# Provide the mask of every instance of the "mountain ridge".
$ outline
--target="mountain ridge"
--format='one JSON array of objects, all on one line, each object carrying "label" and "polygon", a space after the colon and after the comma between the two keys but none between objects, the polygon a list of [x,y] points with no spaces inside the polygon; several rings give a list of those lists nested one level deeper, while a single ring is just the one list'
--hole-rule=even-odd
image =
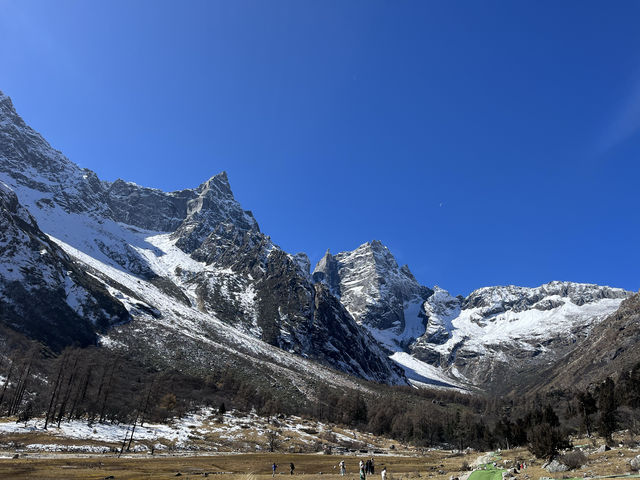
[{"label": "mountain ridge", "polygon": [[[405,383],[402,373],[364,332],[359,330],[349,315],[322,288],[311,283],[308,272],[301,272],[302,257],[286,254],[261,232],[252,214],[242,208],[233,196],[226,173],[215,175],[196,188],[167,193],[123,181],[103,182],[90,170],[80,168],[57,151],[20,119],[8,99],[0,103],[0,178],[14,190],[48,236],[79,264],[91,266],[117,300],[125,305],[132,316],[155,322],[160,318],[177,316],[176,323],[186,322],[193,314],[188,311],[178,314],[170,302],[179,301],[183,308],[192,309],[270,344],[360,377],[386,383]],[[342,339],[345,328],[353,343],[347,348]],[[108,331],[103,338],[105,345],[110,344]],[[220,288],[212,289],[211,277]],[[170,271],[166,262],[176,262]]]},{"label": "mountain ridge", "polygon": [[[73,270],[92,272],[83,281],[118,314],[98,328],[88,328],[92,339],[108,347],[120,343],[132,349],[136,328],[156,337],[158,345],[186,351],[210,343],[197,336],[214,337],[216,328],[230,328],[215,348],[230,352],[233,332],[352,375],[382,383],[447,386],[462,389],[472,386],[491,387],[505,383],[502,377],[517,376],[528,364],[539,365],[560,360],[620,306],[632,293],[610,287],[557,281],[534,287],[498,286],[478,288],[466,297],[450,295],[445,289],[420,285],[407,265],[400,266],[388,248],[379,240],[368,241],[353,250],[331,254],[328,250],[311,272],[307,254],[288,254],[260,230],[257,220],[234,198],[226,171],[213,176],[195,188],[166,192],[122,180],[103,181],[91,170],[78,167],[21,120],[9,98],[0,92],[0,182],[5,182],[3,214],[16,202],[26,208],[42,238],[51,243]],[[183,332],[185,345],[179,346],[167,332]],[[248,340],[248,350],[261,351],[265,348]],[[195,358],[189,368],[200,368],[206,361]],[[150,347],[149,358],[157,358],[159,352]],[[0,273],[0,281],[10,279],[8,272]],[[11,236],[18,238],[22,233],[17,230]]]}]

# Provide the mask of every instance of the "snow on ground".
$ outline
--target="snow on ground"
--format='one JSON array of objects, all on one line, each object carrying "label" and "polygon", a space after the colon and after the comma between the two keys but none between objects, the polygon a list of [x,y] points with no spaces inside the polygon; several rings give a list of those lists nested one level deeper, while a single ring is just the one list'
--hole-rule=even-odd
[{"label": "snow on ground", "polygon": [[155,248],[144,248],[140,246],[134,247],[146,260],[153,271],[159,275],[171,278],[178,281],[182,277],[176,274],[176,269],[192,273],[200,272],[207,269],[205,264],[195,260],[175,245],[175,240],[171,239],[170,234],[166,233],[162,234],[157,234],[145,235],[144,241]]},{"label": "snow on ground", "polygon": [[[172,332],[244,357],[255,363],[267,364],[280,375],[288,377],[306,395],[312,394],[304,390],[310,376],[332,383],[337,387],[362,388],[355,381],[301,357],[285,352],[219,320],[215,316],[197,309],[194,294],[187,284],[190,276],[204,271],[221,278],[230,272],[212,268],[194,260],[176,246],[168,233],[149,231],[123,224],[93,213],[68,213],[54,202],[42,202],[53,198],[51,193],[43,192],[21,185],[4,173],[0,173],[0,180],[4,180],[18,194],[19,200],[36,219],[41,229],[68,254],[133,292],[135,297],[105,284],[111,294],[120,300],[138,322],[137,328],[146,330],[152,341],[160,342],[162,335],[153,335],[152,330],[161,330],[164,334]],[[153,284],[144,280],[144,276],[131,273],[142,269],[169,278],[184,289],[194,306],[187,306],[168,296]],[[140,301],[163,315],[155,320],[138,308]],[[249,304],[254,300],[255,292],[248,290],[241,297],[241,302]],[[205,333],[214,329],[217,336],[223,338],[224,344],[210,339]],[[108,334],[100,338],[103,345],[114,345]],[[74,305],[76,296],[69,290],[69,302]],[[304,375],[291,369],[295,364]],[[178,266],[182,273],[176,272]]]},{"label": "snow on ground", "polygon": [[417,300],[405,305],[404,312],[404,316],[405,326],[403,332],[398,337],[398,341],[402,343],[414,340],[424,334],[425,330],[425,321],[424,316],[421,315],[423,303],[425,303],[420,299]]},{"label": "snow on ground", "polygon": [[[36,432],[45,433],[58,437],[83,440],[90,440],[116,444],[122,442],[126,435],[130,435],[131,425],[100,423],[89,425],[86,420],[73,420],[61,423],[60,429],[54,424],[49,426],[45,432],[44,427],[44,419],[39,419],[26,424],[14,422],[0,422],[0,434]],[[190,415],[173,424],[146,424],[141,428],[138,424],[134,433],[134,438],[139,441],[148,440],[155,441],[159,439],[164,439],[170,442],[175,442],[179,445],[186,445],[190,431],[189,425],[200,425],[208,412],[203,411],[196,414]]]},{"label": "snow on ground", "polygon": [[[186,416],[170,420],[167,424],[145,423],[143,427],[136,425],[132,447],[133,451],[148,451],[152,446],[157,450],[209,450],[220,451],[241,448],[253,451],[265,448],[267,442],[266,433],[271,430],[277,430],[281,438],[289,443],[310,448],[316,444],[320,435],[326,434],[334,436],[334,441],[339,445],[349,445],[356,440],[372,447],[373,436],[337,431],[330,425],[293,416],[278,419],[261,417],[254,413],[243,414],[233,411],[220,416],[214,409],[205,408]],[[14,434],[31,434],[38,435],[38,441],[30,443],[26,436],[24,450],[30,451],[53,452],[63,451],[72,452],[105,453],[121,447],[125,438],[131,434],[131,425],[97,423],[88,425],[86,420],[75,420],[61,423],[60,428],[51,424],[44,431],[44,419],[37,419],[27,423],[7,422],[0,422],[0,436]]]},{"label": "snow on ground", "polygon": [[414,301],[405,303],[404,308],[404,327],[400,331],[400,321],[396,322],[396,327],[385,329],[379,329],[367,324],[361,323],[362,327],[367,329],[376,340],[386,348],[391,351],[403,351],[408,343],[424,334],[425,330],[425,323],[424,319],[420,314],[422,307],[423,301],[419,299],[415,299]]},{"label": "snow on ground", "polygon": [[403,368],[407,377],[415,386],[424,386],[448,388],[455,388],[464,391],[466,391],[460,383],[446,375],[442,369],[426,363],[419,360],[405,352],[397,352],[389,357]]},{"label": "snow on ground", "polygon": [[[255,362],[265,362],[283,365],[279,370],[280,374],[290,376],[294,373],[284,367],[292,364],[292,355],[282,351],[221,322],[211,315],[201,312],[197,309],[180,304],[168,297],[155,286],[115,267],[101,262],[65,243],[59,239],[53,238],[66,252],[83,262],[110,277],[128,289],[132,291],[148,305],[164,313],[163,318],[141,324],[139,328],[155,328],[162,327],[172,330],[179,330],[180,334],[214,346],[218,348],[230,350],[243,356],[242,351],[248,352],[244,356]],[[339,386],[356,387],[355,383],[344,376],[336,374],[314,363],[295,356],[296,362],[309,373]],[[111,293],[123,303],[130,311],[134,311],[139,301],[109,286]],[[207,338],[202,328],[203,324],[214,327],[217,333],[226,340],[224,345]],[[101,342],[106,345],[114,343],[106,336],[101,337]]]},{"label": "snow on ground", "polygon": [[450,339],[445,343],[433,348],[444,355],[448,354],[464,340],[465,348],[483,354],[488,352],[492,345],[497,345],[507,343],[517,343],[519,348],[529,350],[535,348],[536,341],[549,338],[555,335],[563,335],[570,336],[575,328],[593,325],[616,310],[622,302],[623,298],[611,299],[606,298],[579,306],[565,299],[560,306],[549,310],[539,310],[535,308],[518,312],[510,310],[488,317],[484,315],[481,308],[474,308],[462,310],[459,316],[452,321],[453,328]]}]

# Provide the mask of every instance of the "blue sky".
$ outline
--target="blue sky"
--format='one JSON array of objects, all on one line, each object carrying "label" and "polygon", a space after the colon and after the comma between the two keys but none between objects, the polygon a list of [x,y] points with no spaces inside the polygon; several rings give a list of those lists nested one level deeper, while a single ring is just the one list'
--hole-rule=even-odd
[{"label": "blue sky", "polygon": [[328,247],[333,252],[352,249],[370,239],[381,239],[421,282],[465,294],[480,286],[506,284],[533,286],[556,279],[606,284],[636,290],[640,287],[640,45],[640,3],[629,1],[284,1],[0,1],[0,90],[11,96],[21,116],[74,162],[94,170],[105,180],[123,179],[169,191],[196,186],[217,172],[227,170],[236,197],[255,214],[263,231],[289,252],[306,251],[314,264]]}]

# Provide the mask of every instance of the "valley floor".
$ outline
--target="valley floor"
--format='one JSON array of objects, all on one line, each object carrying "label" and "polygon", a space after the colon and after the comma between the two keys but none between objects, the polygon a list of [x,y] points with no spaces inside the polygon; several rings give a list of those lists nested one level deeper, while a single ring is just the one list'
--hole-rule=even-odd
[{"label": "valley floor", "polygon": [[[346,480],[356,480],[359,460],[368,458],[371,454],[357,453],[342,455],[270,453],[199,455],[190,454],[172,455],[129,454],[119,458],[113,454],[30,453],[11,459],[11,451],[0,452],[0,478],[45,480],[52,479],[101,479],[124,480],[181,478],[192,479],[207,477],[234,480],[267,480],[272,477],[271,466],[274,462],[278,465],[277,478],[289,478],[289,463],[295,463],[295,476],[308,480],[341,480],[338,464],[344,459],[347,469]],[[629,473],[629,460],[640,453],[635,449],[616,449],[605,452],[596,452],[589,455],[587,465],[573,471],[551,474],[542,468],[543,461],[534,459],[526,449],[519,448],[501,452],[500,456],[475,452],[462,453],[440,450],[432,450],[403,455],[375,455],[376,473],[368,478],[378,480],[383,467],[387,468],[389,480],[408,480],[422,478],[437,480],[448,480],[453,477],[462,480],[479,480],[483,477],[501,479],[503,469],[507,471],[514,461],[527,461],[527,468],[512,476],[511,480],[537,480],[541,477],[563,479],[609,477],[639,477]],[[484,471],[480,463],[492,458],[496,460],[497,468]],[[465,469],[467,463],[477,469],[473,474]]]},{"label": "valley floor", "polygon": [[[166,423],[137,425],[133,441],[129,444],[130,433],[127,425],[93,423],[90,427],[85,419],[62,422],[60,428],[51,424],[45,431],[43,419],[33,419],[25,424],[13,418],[0,420],[0,479],[105,479],[118,480],[216,477],[232,480],[268,480],[271,476],[271,464],[278,464],[277,478],[289,477],[289,463],[294,462],[296,476],[309,480],[340,480],[338,463],[344,459],[347,469],[346,480],[358,480],[358,461],[375,457],[376,473],[367,480],[379,480],[382,468],[387,466],[387,480],[409,480],[421,478],[432,480],[523,480],[589,478],[630,475],[630,459],[640,454],[640,448],[621,446],[604,452],[601,439],[573,438],[573,444],[585,454],[586,464],[575,470],[552,474],[543,468],[544,461],[535,458],[525,447],[498,452],[458,451],[418,448],[389,439],[326,423],[294,416],[262,417],[252,413],[244,414],[234,411],[221,415],[208,407],[180,418],[171,419]],[[617,445],[638,445],[637,439],[625,431],[613,436]],[[517,463],[526,463],[526,469],[514,473],[513,466]],[[118,456],[123,446],[130,445],[130,451]],[[277,453],[268,453],[272,447]]]}]

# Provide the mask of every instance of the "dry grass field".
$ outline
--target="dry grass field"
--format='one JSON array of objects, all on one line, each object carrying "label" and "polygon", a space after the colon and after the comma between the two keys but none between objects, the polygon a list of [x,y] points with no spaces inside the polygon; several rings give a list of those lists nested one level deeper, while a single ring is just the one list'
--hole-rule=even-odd
[{"label": "dry grass field", "polygon": [[[278,478],[289,477],[289,462],[295,463],[295,477],[320,478],[324,480],[336,480],[341,477],[338,473],[338,463],[343,459],[347,466],[347,479],[352,480],[357,478],[358,462],[361,457],[312,454],[226,454],[217,456],[167,457],[153,457],[146,455],[118,458],[111,456],[80,457],[72,455],[57,455],[44,458],[0,459],[0,479],[102,479],[112,476],[114,480],[155,479],[167,479],[179,476],[185,479],[209,477],[239,480],[249,479],[264,480],[271,478],[271,463],[278,464]],[[460,456],[453,459],[441,452],[430,452],[424,457],[378,457],[376,467],[379,472],[384,465],[395,479],[433,474],[448,478],[449,475],[438,475],[437,471],[458,470],[461,465]]]},{"label": "dry grass field", "polygon": [[[271,478],[271,465],[274,461],[279,465],[277,478],[289,478],[289,463],[293,462],[296,466],[295,475],[303,480],[343,480],[338,474],[338,463],[344,459],[347,466],[347,480],[357,480],[357,462],[366,455],[348,456],[313,454],[262,454],[227,454],[200,456],[175,456],[153,457],[147,454],[131,455],[120,458],[110,455],[36,454],[16,459],[0,459],[0,479],[70,479],[96,480],[108,478],[113,480],[218,478],[222,480],[267,480]],[[376,456],[376,479],[380,479],[379,472],[386,465],[391,480],[408,480],[422,478],[437,480],[447,480],[451,477],[462,477],[469,472],[462,470],[464,461],[471,464],[482,454],[478,452],[462,455],[444,451],[427,451],[423,455],[407,456]],[[496,458],[499,467],[509,467],[513,461],[527,461],[528,468],[515,477],[519,480],[537,480],[541,477],[566,478],[580,478],[596,476],[623,475],[629,473],[629,460],[640,452],[627,449],[615,449],[607,452],[590,454],[587,466],[573,471],[551,474],[542,468],[542,461],[533,459],[527,449],[514,449],[501,452],[500,457]]]}]

